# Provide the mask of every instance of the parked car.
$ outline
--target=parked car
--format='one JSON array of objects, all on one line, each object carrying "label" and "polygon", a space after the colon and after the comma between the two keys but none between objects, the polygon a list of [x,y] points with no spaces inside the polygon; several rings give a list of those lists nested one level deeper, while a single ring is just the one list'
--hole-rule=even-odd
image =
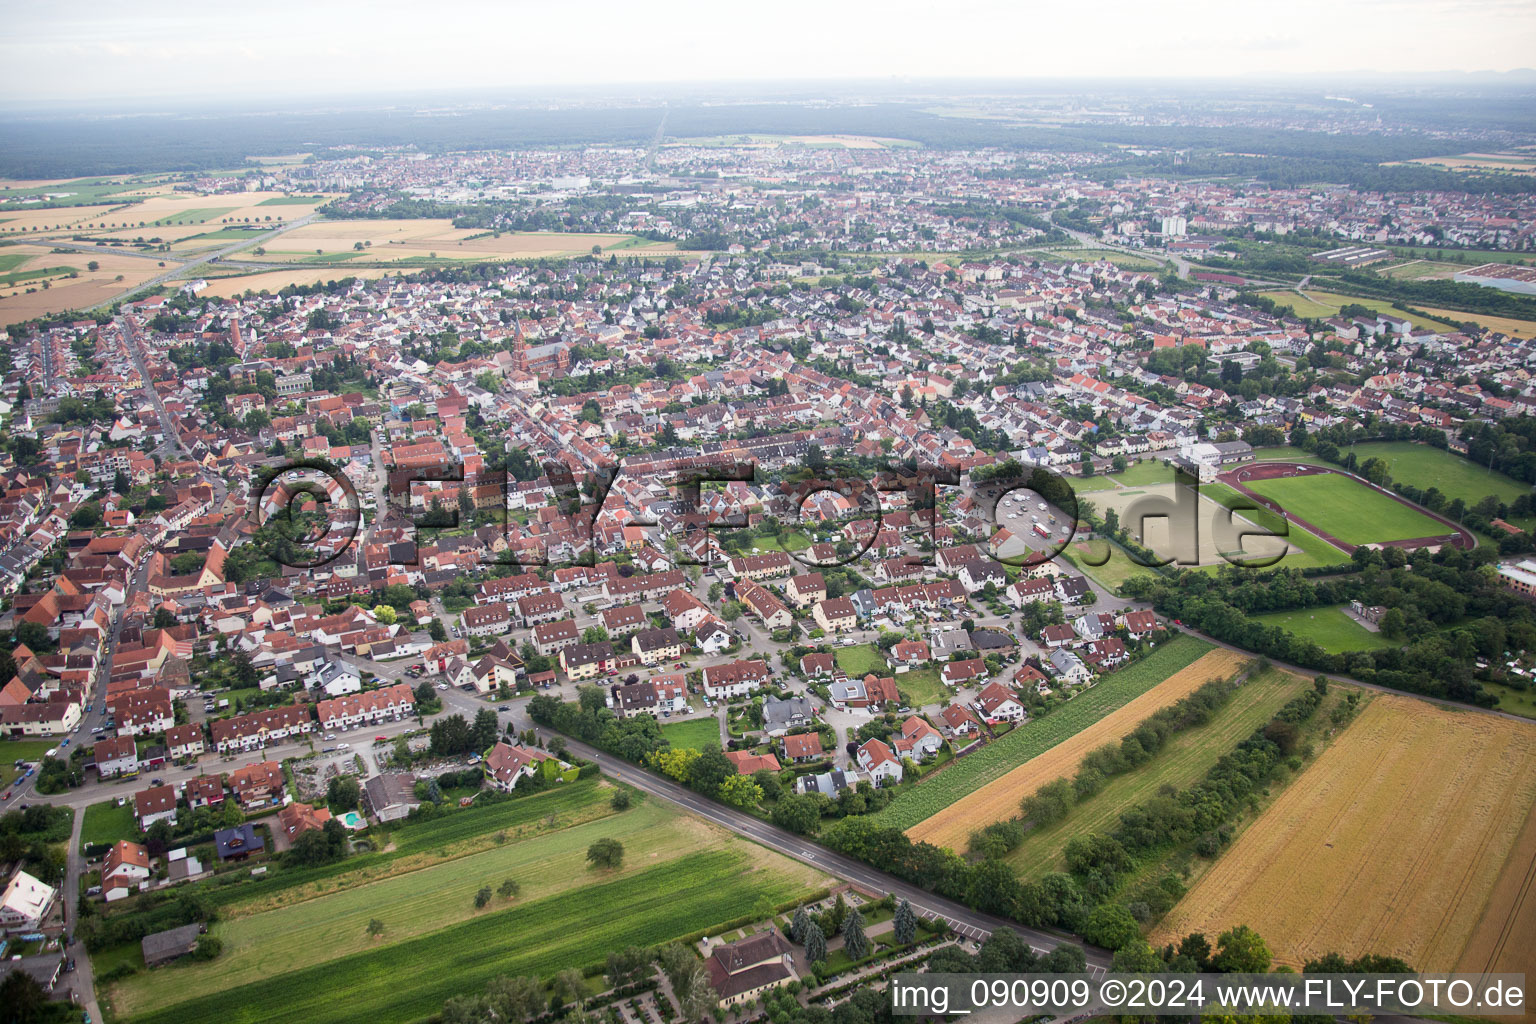
[{"label": "parked car", "polygon": [[441,682],[437,684],[437,690],[447,690],[449,687],[447,683]]},{"label": "parked car", "polygon": [[385,743],[389,742],[388,738],[382,735],[374,737],[374,743]]},{"label": "parked car", "polygon": [[161,786],[165,784],[163,778],[156,777],[151,780],[152,785],[157,786]]},{"label": "parked car", "polygon": [[323,735],[323,739],[328,741],[335,740],[336,736],[333,734],[327,733]]},{"label": "parked car", "polygon": [[342,750],[346,750],[350,749],[350,743],[343,742],[337,745],[337,749]]},{"label": "parked car", "polygon": [[498,706],[497,710],[501,712],[510,712],[511,710],[510,705],[504,705],[506,704]]}]

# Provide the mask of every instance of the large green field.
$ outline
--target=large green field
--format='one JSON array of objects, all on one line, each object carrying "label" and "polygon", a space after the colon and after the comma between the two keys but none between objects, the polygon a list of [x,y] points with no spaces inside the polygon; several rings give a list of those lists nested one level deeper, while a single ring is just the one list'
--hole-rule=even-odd
[{"label": "large green field", "polygon": [[611,814],[611,789],[593,779],[561,784],[550,791],[488,805],[454,811],[428,821],[402,823],[387,831],[376,826],[372,833],[387,847],[379,852],[360,854],[338,863],[309,868],[286,868],[278,864],[262,879],[252,879],[237,871],[198,885],[199,890],[228,917],[259,912],[414,871],[439,863],[468,856],[504,842],[514,842],[588,822]]},{"label": "large green field", "polygon": [[[507,899],[498,896],[486,910],[473,908],[475,890],[513,878],[522,888],[509,905],[514,909],[601,881],[640,876],[650,869],[704,850],[733,850],[745,857],[770,855],[665,805],[647,802],[610,817],[519,841],[502,844],[454,861],[258,913],[219,920],[211,932],[223,942],[224,954],[215,962],[182,965],[171,971],[141,972],[118,985],[114,1006],[122,1013],[139,1014],[258,981],[291,968],[294,948],[306,949],[306,964],[334,961],[474,921],[509,907]],[[600,838],[615,838],[625,845],[626,864],[616,872],[593,873],[584,862],[586,847]],[[381,939],[367,935],[368,922],[375,917],[386,925]]]},{"label": "large green field", "polygon": [[1415,327],[1444,328],[1455,325],[1449,321],[1401,311],[1394,308],[1390,300],[1334,293],[1309,289],[1302,295],[1293,290],[1279,290],[1260,293],[1263,297],[1269,298],[1279,305],[1290,306],[1298,317],[1323,318],[1336,316],[1344,305],[1356,305],[1363,306],[1375,312],[1401,316],[1411,321]]},{"label": "large green field", "polygon": [[721,740],[719,719],[714,715],[685,716],[682,720],[662,725],[662,733],[675,748],[689,748],[701,750],[709,743],[720,745]]},{"label": "large green field", "polygon": [[1439,535],[1447,532],[1445,527],[1413,509],[1345,476],[1331,473],[1301,477],[1286,477],[1245,482],[1253,491],[1275,501],[1290,514],[1303,518],[1321,530],[1348,544],[1367,544]]},{"label": "large green field", "polygon": [[[1353,449],[1359,461],[1374,457],[1386,461],[1392,480],[1422,488],[1436,487],[1450,499],[1461,498],[1469,507],[1489,495],[1495,495],[1506,504],[1531,491],[1531,487],[1500,473],[1490,471],[1450,451],[1408,441],[1369,442],[1356,445]],[[1536,524],[1536,519],[1527,517],[1522,524]]]},{"label": "large green field", "polygon": [[[517,901],[509,908],[465,913],[466,922],[392,943],[387,929],[378,948],[317,964],[313,946],[291,944],[280,966],[291,968],[250,982],[133,1014],[134,1024],[236,1024],[304,1020],[343,1024],[380,1024],[421,1020],[438,1012],[447,998],[480,991],[496,975],[550,976],[562,969],[600,964],[608,952],[630,945],[651,946],[749,914],[762,900],[777,905],[813,893],[819,886],[760,863],[765,853],[738,839],[614,878],[589,872],[584,863],[562,859],[564,872],[581,880],[577,888],[550,897]],[[171,990],[175,1000],[179,974],[194,971],[194,967],[161,968],[147,991]],[[364,910],[364,917],[387,910]]]},{"label": "large green field", "polygon": [[1213,649],[1207,642],[1182,634],[1141,660],[1106,676],[1097,684],[1042,718],[1031,720],[963,758],[913,788],[902,792],[877,816],[882,826],[905,830],[1048,749],[1134,699]]},{"label": "large green field", "polygon": [[[1277,566],[1287,568],[1304,568],[1345,563],[1350,559],[1343,551],[1295,523],[1283,522],[1279,516],[1266,509],[1253,507],[1256,503],[1250,498],[1219,482],[1199,486],[1201,494],[1225,508],[1238,510],[1238,514],[1260,528],[1286,537],[1291,549]],[[1215,572],[1221,565],[1206,567]]]},{"label": "large green field", "polygon": [[1143,459],[1130,464],[1124,473],[1110,474],[1109,478],[1127,487],[1144,487],[1164,483],[1171,483],[1174,479],[1174,470],[1156,459]]},{"label": "large green field", "polygon": [[199,224],[215,220],[233,211],[235,207],[224,207],[220,208],[196,208],[179,211],[161,218],[151,223],[151,227],[166,226],[180,224]]},{"label": "large green field", "polygon": [[1310,684],[1302,677],[1272,669],[1251,678],[1207,724],[1175,735],[1154,758],[1139,768],[1111,779],[1097,795],[1075,806],[1069,816],[1049,826],[1028,831],[1025,841],[1006,858],[1022,877],[1031,881],[1060,868],[1060,858],[1067,843],[1075,837],[1110,831],[1117,823],[1121,813],[1155,796],[1165,786],[1184,787],[1202,778],[1213,764],[1270,719],[1279,708]]},{"label": "large green field", "polygon": [[1349,618],[1337,605],[1255,615],[1254,619],[1268,625],[1278,626],[1296,635],[1312,640],[1329,653],[1335,653],[1398,646],[1380,633],[1368,630]]}]

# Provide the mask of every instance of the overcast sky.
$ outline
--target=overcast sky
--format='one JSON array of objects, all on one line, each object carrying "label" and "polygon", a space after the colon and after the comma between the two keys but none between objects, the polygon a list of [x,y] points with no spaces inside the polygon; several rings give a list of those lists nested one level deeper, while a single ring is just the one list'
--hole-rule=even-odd
[{"label": "overcast sky", "polygon": [[1504,71],[1536,64],[1536,0],[1173,0],[984,0],[784,0],[751,4],[717,0],[594,0],[573,4],[519,0],[371,0],[269,0],[256,4],[75,0],[66,4],[6,4],[0,44],[0,75],[13,110],[62,101],[126,101],[144,98],[242,99],[259,106],[263,97],[330,96],[440,89],[590,85],[600,83],[902,77],[1183,77],[1347,72]]}]

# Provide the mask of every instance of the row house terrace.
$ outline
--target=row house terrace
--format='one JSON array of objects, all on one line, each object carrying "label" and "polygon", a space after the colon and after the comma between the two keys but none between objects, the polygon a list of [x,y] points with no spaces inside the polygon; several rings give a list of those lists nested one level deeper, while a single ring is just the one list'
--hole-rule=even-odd
[{"label": "row house terrace", "polygon": [[311,719],[308,706],[293,705],[254,712],[210,723],[210,731],[214,747],[220,754],[249,751],[287,738],[313,732],[315,722]]},{"label": "row house terrace", "polygon": [[352,729],[387,721],[395,721],[407,717],[414,712],[415,698],[411,687],[404,683],[398,683],[387,687],[320,701],[317,708],[321,727],[327,731]]}]

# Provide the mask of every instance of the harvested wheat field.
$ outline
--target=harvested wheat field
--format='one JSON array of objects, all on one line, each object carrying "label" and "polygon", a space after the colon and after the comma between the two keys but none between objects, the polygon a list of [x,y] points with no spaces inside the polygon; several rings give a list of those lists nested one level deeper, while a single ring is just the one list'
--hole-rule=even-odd
[{"label": "harvested wheat field", "polygon": [[498,235],[488,231],[456,228],[448,218],[428,219],[375,219],[319,221],[291,231],[267,244],[261,262],[297,261],[336,254],[351,255],[369,262],[392,262],[406,260],[484,260],[588,255],[594,246],[625,257],[675,252],[675,243],[649,241],[632,235],[611,233],[509,232]]},{"label": "harvested wheat field", "polygon": [[[221,277],[207,277],[208,285],[201,295],[224,297],[243,295],[246,291],[263,292],[276,292],[289,285],[307,286],[345,278],[375,279],[410,272],[406,270],[392,270],[381,268],[362,268],[348,269],[344,264]],[[223,264],[228,268],[234,264]]]},{"label": "harvested wheat field", "polygon": [[1449,971],[1481,949],[1511,970],[1536,972],[1536,946],[1499,939],[1499,929],[1514,918],[1516,933],[1530,935],[1532,914],[1520,914],[1520,879],[1503,872],[1513,852],[1523,863],[1510,869],[1518,874],[1528,868],[1536,846],[1528,821],[1536,794],[1536,725],[1446,709],[1404,696],[1381,695],[1307,768],[1208,870],[1151,935],[1154,945],[1197,930],[1212,935],[1243,922],[1265,937],[1278,962],[1294,966],[1333,950],[1350,957],[1369,952],[1400,957],[1419,971]]},{"label": "harvested wheat field", "polygon": [[1021,799],[1034,793],[1040,786],[1073,773],[1085,755],[1104,744],[1116,742],[1159,709],[1185,697],[1207,682],[1232,676],[1248,660],[1241,654],[1215,649],[1104,718],[1066,738],[1046,751],[907,830],[910,839],[962,851],[972,830],[1018,815]]},{"label": "harvested wheat field", "polygon": [[1479,921],[1456,969],[1467,972],[1522,972],[1530,975],[1536,972],[1536,900],[1536,812],[1528,815],[1511,853],[1494,885],[1488,908]]}]

